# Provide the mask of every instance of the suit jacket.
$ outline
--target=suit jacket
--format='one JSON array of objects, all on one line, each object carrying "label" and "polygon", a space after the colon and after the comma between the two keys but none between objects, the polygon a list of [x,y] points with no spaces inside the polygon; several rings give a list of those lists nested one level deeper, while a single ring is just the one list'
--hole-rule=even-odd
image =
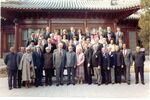
[{"label": "suit jacket", "polygon": [[123,65],[123,55],[121,51],[117,52],[116,53],[116,66],[119,66]]},{"label": "suit jacket", "polygon": [[62,67],[62,69],[65,65],[66,57],[66,52],[63,48],[62,51],[62,53],[60,55],[59,49],[55,49],[53,53],[53,65],[55,68],[59,68]]},{"label": "suit jacket", "polygon": [[13,70],[17,70],[17,54],[15,53],[9,52],[4,59],[4,63],[7,65],[7,69]]},{"label": "suit jacket", "polygon": [[98,51],[93,54],[92,55],[92,66],[95,67],[101,66],[101,55],[102,57],[100,50]]},{"label": "suit jacket", "polygon": [[116,36],[114,32],[110,31],[112,32],[106,34],[110,34],[112,39],[114,39],[114,43],[116,43],[115,39],[116,41]]},{"label": "suit jacket", "polygon": [[22,52],[18,52],[17,55],[17,66],[19,69],[20,64],[23,54]]},{"label": "suit jacket", "polygon": [[76,66],[77,61],[76,57],[76,53],[72,51],[73,52],[67,52],[66,55],[66,67],[72,67]]},{"label": "suit jacket", "polygon": [[26,43],[26,47],[30,45],[31,41],[34,41],[34,45],[37,45],[38,39],[37,41],[34,37],[33,39],[29,38],[28,39]]},{"label": "suit jacket", "polygon": [[34,67],[36,66],[38,68],[42,68],[43,66],[43,56],[42,51],[39,55],[37,52],[33,52],[32,55]]},{"label": "suit jacket", "polygon": [[110,62],[110,67],[116,66],[117,62],[117,57],[116,59],[117,55],[116,57],[116,52],[110,52],[109,55],[110,60],[109,58]]},{"label": "suit jacket", "polygon": [[110,61],[109,54],[108,53],[104,54],[106,55],[102,54],[102,68],[106,70],[110,65]]},{"label": "suit jacket", "polygon": [[67,38],[69,40],[73,39],[73,36],[77,35],[76,34],[75,32],[74,35],[70,32],[69,31]]},{"label": "suit jacket", "polygon": [[[132,59],[132,53],[130,49],[127,49],[127,51],[125,55],[123,54],[123,61],[124,65],[129,66],[131,66],[133,60]],[[123,49],[122,52],[123,53]]]},{"label": "suit jacket", "polygon": [[46,41],[49,37],[50,39],[50,32],[46,33],[47,32],[42,33],[45,35],[45,36]]},{"label": "suit jacket", "polygon": [[53,68],[53,54],[51,53],[45,53],[44,56],[44,67],[43,65],[44,69],[50,68]]},{"label": "suit jacket", "polygon": [[144,67],[145,55],[144,53],[140,52],[141,53],[136,53],[133,55],[133,59],[135,62],[135,67]]},{"label": "suit jacket", "polygon": [[92,49],[89,47],[88,46],[84,53],[85,55],[85,61],[88,65],[88,63],[91,64],[92,60]]},{"label": "suit jacket", "polygon": [[123,32],[119,32],[117,37],[117,35],[114,36],[116,36],[116,40],[115,41],[118,46],[119,43],[119,38],[121,38],[124,43],[124,33]]}]

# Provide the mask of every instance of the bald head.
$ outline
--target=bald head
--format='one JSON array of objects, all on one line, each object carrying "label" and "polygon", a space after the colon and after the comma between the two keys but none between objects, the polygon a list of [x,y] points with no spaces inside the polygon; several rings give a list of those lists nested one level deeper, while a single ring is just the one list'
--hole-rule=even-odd
[{"label": "bald head", "polygon": [[16,53],[15,52],[15,48],[14,47],[10,47],[10,52]]}]

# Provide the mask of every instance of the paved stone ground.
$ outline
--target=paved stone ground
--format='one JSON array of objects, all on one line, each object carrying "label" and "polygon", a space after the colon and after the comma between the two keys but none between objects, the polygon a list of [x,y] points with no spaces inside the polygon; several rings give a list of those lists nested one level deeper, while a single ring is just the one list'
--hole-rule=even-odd
[{"label": "paved stone ground", "polygon": [[17,97],[99,97],[103,98],[124,97],[122,98],[130,97],[134,97],[138,98],[145,97],[150,97],[149,84],[149,73],[145,73],[145,85],[139,84],[133,84],[135,83],[134,79],[134,75],[132,72],[131,77],[131,85],[127,85],[126,83],[118,84],[113,84],[115,85],[110,84],[108,85],[104,85],[98,86],[93,84],[91,85],[84,84],[82,85],[74,85],[76,86],[71,85],[67,86],[66,84],[62,86],[56,87],[55,84],[51,86],[45,87],[47,86],[37,87],[39,88],[34,87],[34,86],[28,89],[25,88],[8,90],[7,82],[7,78],[0,78],[0,96]]}]

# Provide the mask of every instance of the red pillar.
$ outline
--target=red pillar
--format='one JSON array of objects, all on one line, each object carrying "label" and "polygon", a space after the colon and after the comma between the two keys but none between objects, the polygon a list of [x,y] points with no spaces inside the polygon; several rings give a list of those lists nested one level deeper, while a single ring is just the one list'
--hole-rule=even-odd
[{"label": "red pillar", "polygon": [[19,30],[19,24],[17,23],[15,23],[15,47],[17,52],[19,49],[19,44],[22,42],[20,41],[19,40],[19,35],[20,37]]},{"label": "red pillar", "polygon": [[0,37],[0,58],[2,58],[2,32],[3,32],[1,28]]}]

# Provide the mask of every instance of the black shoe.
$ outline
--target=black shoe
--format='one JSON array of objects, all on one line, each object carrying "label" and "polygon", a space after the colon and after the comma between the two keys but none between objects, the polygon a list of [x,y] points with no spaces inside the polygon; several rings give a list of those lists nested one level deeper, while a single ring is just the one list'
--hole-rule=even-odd
[{"label": "black shoe", "polygon": [[101,84],[98,84],[99,87]]},{"label": "black shoe", "polygon": [[140,82],[135,82],[135,84],[138,84]]},{"label": "black shoe", "polygon": [[52,86],[52,84],[49,84],[49,86]]},{"label": "black shoe", "polygon": [[143,85],[146,85],[144,84],[146,83],[142,82]]},{"label": "black shoe", "polygon": [[60,85],[63,85],[63,83],[60,83]]},{"label": "black shoe", "polygon": [[130,83],[126,83],[129,85],[130,85]]},{"label": "black shoe", "polygon": [[70,83],[67,83],[67,85],[70,85]]},{"label": "black shoe", "polygon": [[48,86],[48,84],[45,84],[45,86]]},{"label": "black shoe", "polygon": [[56,84],[56,86],[59,86],[59,84]]},{"label": "black shoe", "polygon": [[34,86],[37,87],[38,87],[38,85]]},{"label": "black shoe", "polygon": [[40,86],[43,86],[43,84],[40,84]]},{"label": "black shoe", "polygon": [[16,87],[12,87],[16,89],[18,87],[14,86]]},{"label": "black shoe", "polygon": [[12,90],[12,87],[9,87],[9,90]]},{"label": "black shoe", "polygon": [[72,84],[75,85],[75,83]]},{"label": "black shoe", "polygon": [[115,82],[111,83],[114,84],[114,83]]}]

